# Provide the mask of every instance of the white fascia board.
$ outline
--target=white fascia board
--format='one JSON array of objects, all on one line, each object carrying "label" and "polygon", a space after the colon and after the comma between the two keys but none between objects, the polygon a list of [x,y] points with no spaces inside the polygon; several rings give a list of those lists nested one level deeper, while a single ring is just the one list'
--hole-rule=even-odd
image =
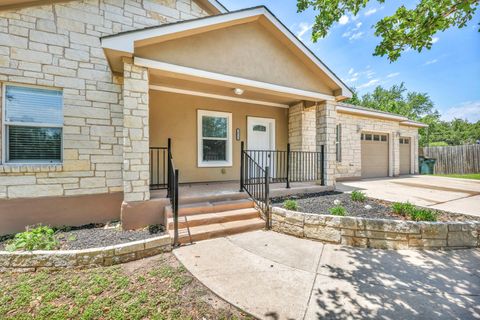
[{"label": "white fascia board", "polygon": [[175,33],[183,32],[188,30],[202,28],[214,25],[261,15],[261,14],[267,12],[262,8],[253,8],[255,9],[236,12],[189,21],[174,23],[153,28],[129,32],[115,36],[104,38],[101,44],[103,48],[127,52],[134,54],[134,46],[135,42],[147,39],[154,37],[158,37]]},{"label": "white fascia board", "polygon": [[275,107],[284,108],[289,108],[289,105],[260,100],[257,100],[245,98],[235,97],[224,95],[203,92],[183,89],[157,85],[149,85],[149,89],[164,92],[175,93],[179,94],[196,96],[215,99],[245,103],[258,105]]},{"label": "white fascia board", "polygon": [[409,120],[405,117],[397,115],[391,115],[380,112],[376,112],[375,110],[370,111],[368,110],[362,110],[345,106],[341,106],[337,105],[337,111],[351,114],[367,116],[388,119],[406,122]]},{"label": "white fascia board", "polygon": [[179,74],[223,82],[235,85],[256,88],[273,92],[276,92],[306,99],[312,99],[315,101],[335,101],[335,97],[330,95],[288,87],[278,85],[259,81],[242,78],[198,69],[171,64],[154,60],[135,57],[134,60],[134,64],[140,66],[163,71],[175,74]]},{"label": "white fascia board", "polygon": [[414,121],[403,121],[399,124],[402,125],[410,126],[423,128],[428,127],[430,127],[426,124]]}]

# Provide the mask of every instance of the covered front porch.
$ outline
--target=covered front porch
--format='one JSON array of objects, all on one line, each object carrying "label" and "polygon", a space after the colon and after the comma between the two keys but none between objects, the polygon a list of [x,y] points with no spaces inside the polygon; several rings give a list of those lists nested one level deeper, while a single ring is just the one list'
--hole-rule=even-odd
[{"label": "covered front porch", "polygon": [[298,191],[324,190],[334,185],[335,163],[335,102],[350,96],[351,92],[334,74],[264,7],[260,7],[201,19],[179,22],[102,38],[102,44],[112,69],[123,76],[123,161],[124,204],[122,208],[122,219],[139,220],[141,216],[156,217],[168,203],[162,200],[170,199],[175,210],[182,198],[238,194],[242,189],[259,207],[268,208],[268,198],[277,194]]}]

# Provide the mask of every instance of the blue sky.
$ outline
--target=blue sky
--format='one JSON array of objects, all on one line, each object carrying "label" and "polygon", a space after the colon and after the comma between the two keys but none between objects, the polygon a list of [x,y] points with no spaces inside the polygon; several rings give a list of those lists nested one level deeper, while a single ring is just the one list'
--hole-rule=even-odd
[{"label": "blue sky", "polygon": [[378,85],[385,87],[404,82],[408,90],[428,93],[445,120],[449,120],[455,117],[475,121],[480,120],[480,35],[479,31],[480,11],[464,29],[452,29],[436,34],[434,40],[436,41],[431,50],[425,50],[420,53],[413,51],[405,52],[395,63],[390,63],[386,57],[376,57],[371,54],[380,40],[374,36],[373,25],[384,16],[394,13],[399,4],[399,1],[388,1],[384,4],[373,1],[355,17],[349,16],[342,17],[341,21],[333,26],[327,37],[315,43],[311,43],[311,27],[316,13],[311,10],[300,14],[296,12],[296,0],[220,0],[230,11],[264,4],[311,49],[314,53],[351,87],[356,87],[361,94],[371,91]]}]

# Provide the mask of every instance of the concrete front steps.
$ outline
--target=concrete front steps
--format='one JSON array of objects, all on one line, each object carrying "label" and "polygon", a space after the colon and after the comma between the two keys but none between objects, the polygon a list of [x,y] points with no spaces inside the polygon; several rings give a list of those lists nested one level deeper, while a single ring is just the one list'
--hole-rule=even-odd
[{"label": "concrete front steps", "polygon": [[[226,200],[218,198],[212,201],[210,201],[182,204],[179,205],[179,242],[183,244],[191,243],[197,241],[226,236],[250,231],[259,230],[265,227],[265,221],[261,219],[258,211],[254,206],[254,202],[249,199],[242,199]],[[174,224],[172,208],[167,206],[166,211],[166,227],[172,239],[174,235]]]}]

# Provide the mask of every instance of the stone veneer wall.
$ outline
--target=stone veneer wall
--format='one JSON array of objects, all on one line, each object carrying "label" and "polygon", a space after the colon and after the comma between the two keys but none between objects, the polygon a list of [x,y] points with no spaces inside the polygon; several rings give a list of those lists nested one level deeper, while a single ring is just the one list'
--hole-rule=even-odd
[{"label": "stone veneer wall", "polygon": [[272,215],[272,230],[299,237],[339,244],[362,247],[385,249],[451,249],[480,247],[480,222],[421,222],[350,217],[341,217],[329,215],[311,214],[291,211],[273,206]]},{"label": "stone veneer wall", "polygon": [[344,178],[361,177],[361,132],[380,132],[389,134],[389,142],[392,146],[389,158],[389,162],[391,174],[395,176],[400,175],[400,148],[398,132],[401,137],[410,137],[412,142],[413,152],[411,152],[412,158],[414,165],[414,173],[418,173],[418,129],[415,127],[401,126],[399,122],[373,118],[364,117],[342,113],[338,113],[337,123],[342,124],[342,138],[341,142],[342,148],[342,157],[341,162],[336,163],[336,178]]},{"label": "stone veneer wall", "polygon": [[[0,155],[0,198],[14,198],[52,196],[63,196],[108,193],[122,191],[124,187],[122,178],[124,122],[122,87],[123,79],[113,75],[100,45],[100,37],[130,30],[209,15],[192,0],[79,0],[40,5],[17,9],[0,10],[0,83],[29,84],[63,89],[64,105],[64,133],[63,148],[64,160],[62,165],[6,165]],[[148,198],[144,189],[145,177],[140,177],[140,185],[131,186],[135,194],[132,199]]]},{"label": "stone veneer wall", "polygon": [[158,237],[111,246],[97,248],[78,250],[36,251],[12,252],[0,251],[0,272],[12,270],[25,272],[56,268],[80,268],[104,266],[109,266],[145,258],[165,252],[171,251],[172,247],[171,245],[172,241],[168,234]]}]

